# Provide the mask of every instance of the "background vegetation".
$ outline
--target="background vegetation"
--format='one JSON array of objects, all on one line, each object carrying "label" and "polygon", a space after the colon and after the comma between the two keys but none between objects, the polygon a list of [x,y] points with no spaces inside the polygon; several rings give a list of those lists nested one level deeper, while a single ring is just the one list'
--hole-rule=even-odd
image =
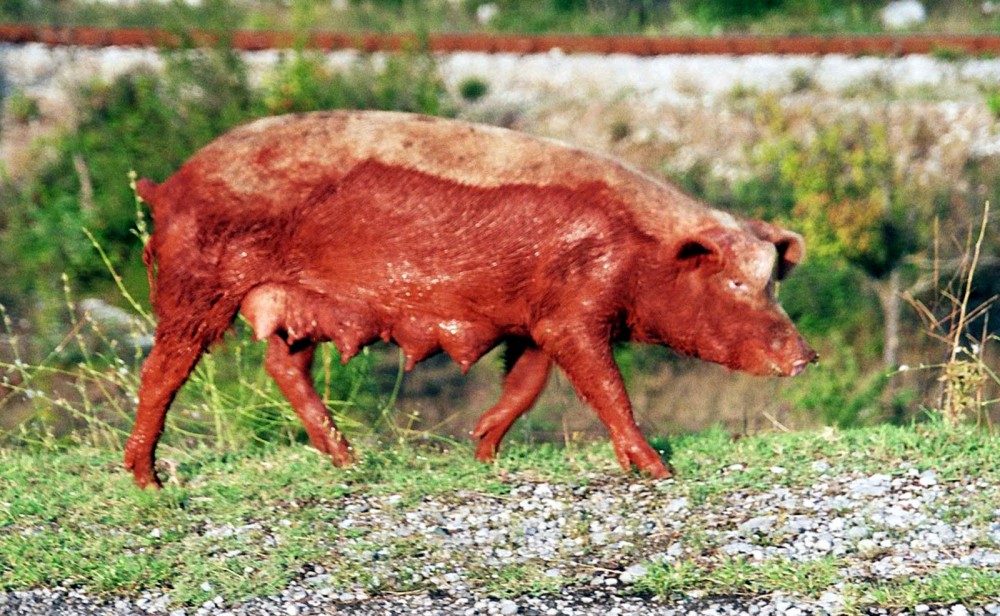
[{"label": "background vegetation", "polygon": [[[9,0],[0,7],[0,20],[55,25],[84,25],[181,28],[192,23],[254,29],[286,29],[306,25],[309,29],[396,31],[465,31],[604,34],[634,33],[649,34],[718,34],[723,32],[772,33],[876,33],[882,29],[877,14],[885,3],[878,0],[744,0],[733,2],[722,0],[395,0],[296,0],[292,3],[275,0],[205,0],[192,7],[183,2],[164,3],[158,0],[139,0],[124,7],[77,0],[65,2],[38,2],[31,0]],[[957,1],[931,0],[923,2],[929,12],[927,22],[914,28],[930,32],[991,32],[1000,28],[1000,13],[983,9],[983,3],[973,0]]]},{"label": "background vegetation", "polygon": [[[42,144],[33,175],[0,182],[0,302],[5,308],[5,335],[0,344],[0,410],[7,411],[0,426],[9,441],[44,440],[46,432],[118,444],[130,424],[139,365],[150,339],[145,272],[139,254],[147,228],[127,178],[128,172],[163,180],[199,147],[236,124],[264,115],[332,108],[393,109],[440,115],[466,115],[489,91],[488,80],[469,78],[451,91],[444,86],[433,57],[417,48],[398,55],[359,56],[348,66],[333,70],[322,55],[299,50],[286,53],[274,69],[254,81],[244,58],[223,45],[216,49],[188,49],[163,53],[164,71],[138,69],[108,82],[92,81],[76,93],[74,128]],[[735,89],[731,94],[731,109],[752,119],[757,136],[748,157],[753,173],[734,179],[719,179],[706,162],[666,173],[696,195],[739,213],[771,220],[806,234],[811,252],[806,264],[781,288],[781,300],[808,338],[820,348],[825,362],[781,391],[777,405],[799,425],[851,426],[920,420],[954,400],[950,417],[988,423],[996,413],[996,306],[990,302],[1000,289],[997,227],[984,220],[983,203],[1000,194],[996,157],[967,157],[954,181],[924,181],[925,154],[936,147],[931,130],[919,123],[905,127],[910,150],[893,152],[890,118],[844,115],[798,119],[773,96]],[[303,440],[301,428],[260,367],[260,350],[237,324],[234,339],[206,360],[178,403],[168,438],[212,441],[225,448],[263,440]],[[385,434],[418,426],[433,433],[462,434],[466,426],[453,420],[452,382],[439,371],[421,384],[440,411],[427,420],[391,412],[401,388],[394,352],[373,351],[341,369],[334,349],[327,349],[317,372],[324,395],[348,428]],[[825,15],[839,10],[829,3],[699,3],[704,20],[758,25],[769,16]],[[616,355],[631,386],[693,372],[693,367],[660,349],[622,347]],[[573,394],[557,379],[556,397],[517,425],[521,438],[570,439],[561,412]],[[241,14],[225,2],[207,2],[200,8],[172,6],[182,18],[210,17],[220,29],[240,25]],[[30,123],[39,114],[32,98],[13,91],[3,105],[8,122]],[[558,14],[603,15],[618,5],[568,1],[544,5]],[[100,319],[77,303],[87,296],[131,311]],[[296,24],[308,23],[322,12],[320,4],[299,1],[292,6]],[[694,5],[650,3],[629,5],[691,17]],[[627,143],[633,129],[625,118],[610,126],[611,144]],[[807,74],[792,79],[794,92],[814,88]],[[542,5],[508,3],[502,9],[531,11]],[[350,3],[344,10],[366,11],[379,3]],[[485,361],[489,380],[499,379],[495,360]],[[953,392],[939,381],[943,371],[956,384]],[[646,397],[646,408],[660,404],[662,393]],[[904,365],[904,357],[918,356],[921,369]],[[413,7],[399,1],[385,15]],[[872,5],[860,2],[849,10],[872,11]],[[986,90],[982,104],[989,106],[996,94]],[[660,161],[647,158],[643,164],[655,169]],[[27,19],[34,3],[20,13]]]}]

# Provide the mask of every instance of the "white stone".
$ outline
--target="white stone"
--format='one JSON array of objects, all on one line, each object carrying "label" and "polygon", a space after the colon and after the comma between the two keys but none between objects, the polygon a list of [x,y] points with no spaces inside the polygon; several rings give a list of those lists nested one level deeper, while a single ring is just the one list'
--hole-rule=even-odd
[{"label": "white stone", "polygon": [[620,576],[620,581],[624,584],[632,584],[637,580],[647,575],[648,571],[646,567],[640,564],[636,564],[625,569]]},{"label": "white stone", "polygon": [[553,497],[553,492],[550,485],[546,483],[537,485],[534,489],[534,497],[540,499],[549,499]]},{"label": "white stone", "polygon": [[885,6],[880,12],[880,16],[882,23],[886,28],[896,30],[909,28],[924,23],[927,17],[926,10],[922,3],[917,0],[896,0]]},{"label": "white stone", "polygon": [[827,471],[831,468],[829,463],[824,460],[819,460],[813,462],[811,466],[814,472],[822,473]]},{"label": "white stone", "polygon": [[485,3],[476,8],[476,20],[481,25],[487,25],[499,14],[500,10],[499,6],[495,3]]},{"label": "white stone", "polygon": [[874,541],[870,539],[863,539],[858,542],[857,547],[858,552],[863,555],[874,553],[878,549],[878,544]]}]

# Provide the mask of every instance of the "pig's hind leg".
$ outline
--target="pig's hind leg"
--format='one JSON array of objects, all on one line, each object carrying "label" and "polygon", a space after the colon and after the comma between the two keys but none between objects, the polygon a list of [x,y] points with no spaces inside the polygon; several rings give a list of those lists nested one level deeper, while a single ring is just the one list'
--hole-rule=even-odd
[{"label": "pig's hind leg", "polygon": [[500,398],[496,404],[483,414],[472,433],[472,438],[478,440],[475,457],[481,461],[487,462],[493,459],[503,438],[516,419],[529,410],[544,388],[550,371],[551,361],[548,356],[527,340],[514,339],[508,341],[505,353],[505,362],[507,369]]},{"label": "pig's hind leg", "polygon": [[164,428],[166,413],[177,392],[187,379],[204,350],[207,342],[173,334],[169,327],[160,325],[152,351],[143,363],[136,420],[125,449],[125,468],[133,473],[134,481],[140,487],[161,485],[154,471],[156,446]]},{"label": "pig's hind leg", "polygon": [[343,433],[338,430],[330,414],[315,389],[310,372],[316,344],[308,340],[303,340],[290,344],[279,334],[272,334],[269,339],[266,361],[266,369],[295,410],[304,424],[312,445],[321,452],[330,456],[336,466],[345,466],[352,461],[351,449]]}]

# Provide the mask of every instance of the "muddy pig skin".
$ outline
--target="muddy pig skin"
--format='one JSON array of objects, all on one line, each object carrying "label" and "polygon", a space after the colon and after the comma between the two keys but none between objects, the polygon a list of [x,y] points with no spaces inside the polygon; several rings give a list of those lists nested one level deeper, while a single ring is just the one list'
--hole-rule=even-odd
[{"label": "muddy pig skin", "polygon": [[507,130],[450,120],[387,112],[322,112],[262,119],[231,131],[203,148],[162,184],[140,179],[137,190],[153,211],[154,232],[144,254],[158,324],[153,348],[143,367],[136,424],[126,446],[126,463],[139,486],[157,485],[153,459],[168,407],[204,351],[223,336],[239,312],[249,320],[257,338],[268,342],[266,367],[305,424],[312,444],[339,466],[351,462],[353,452],[314,389],[309,372],[316,344],[332,340],[345,362],[366,345],[380,339],[398,344],[406,355],[407,369],[435,353],[446,352],[464,371],[495,346],[504,343],[508,369],[499,401],[484,414],[473,431],[479,460],[491,460],[510,425],[533,405],[555,363],[608,428],[620,464],[660,478],[671,473],[640,433],[610,348],[623,340],[666,345],[679,352],[757,375],[795,375],[816,358],[774,298],[774,286],[804,257],[803,239],[795,233],[709,208],[668,183],[599,154]]}]

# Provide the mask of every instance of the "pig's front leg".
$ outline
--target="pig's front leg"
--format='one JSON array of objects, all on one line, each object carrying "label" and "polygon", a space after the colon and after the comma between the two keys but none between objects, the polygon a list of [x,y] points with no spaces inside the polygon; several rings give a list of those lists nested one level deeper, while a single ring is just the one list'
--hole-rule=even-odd
[{"label": "pig's front leg", "polygon": [[669,478],[673,473],[646,441],[635,422],[630,402],[619,370],[613,359],[608,338],[591,336],[575,331],[549,329],[539,342],[542,348],[565,373],[582,399],[593,407],[610,433],[618,461],[627,472],[633,465],[643,472],[655,478]]}]

